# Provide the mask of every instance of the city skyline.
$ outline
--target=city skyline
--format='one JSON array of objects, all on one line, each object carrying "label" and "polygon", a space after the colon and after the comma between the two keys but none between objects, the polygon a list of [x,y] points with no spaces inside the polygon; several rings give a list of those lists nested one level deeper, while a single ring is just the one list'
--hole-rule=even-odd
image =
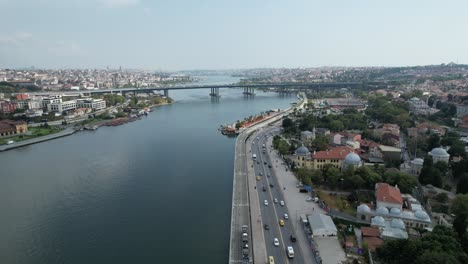
[{"label": "city skyline", "polygon": [[39,68],[111,68],[169,70],[271,68],[288,68],[334,66],[388,66],[432,65],[451,62],[468,64],[468,54],[464,51],[468,40],[467,28],[468,19],[462,12],[468,8],[468,3],[461,1],[450,1],[443,3],[439,1],[394,1],[390,3],[376,3],[369,1],[323,3],[318,1],[246,1],[226,2],[208,0],[200,3],[179,0],[170,2],[137,0],[94,0],[72,1],[44,0],[40,1],[22,0],[18,1],[0,0],[0,8],[6,11],[3,16],[10,26],[0,29],[0,68],[34,67]]}]

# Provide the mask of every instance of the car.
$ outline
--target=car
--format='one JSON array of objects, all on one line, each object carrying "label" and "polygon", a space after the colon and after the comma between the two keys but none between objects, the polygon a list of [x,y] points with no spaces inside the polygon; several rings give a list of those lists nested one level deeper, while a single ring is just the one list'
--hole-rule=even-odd
[{"label": "car", "polygon": [[270,229],[269,225],[265,224],[264,227],[265,230],[269,230]]},{"label": "car", "polygon": [[292,234],[290,237],[290,239],[292,242],[296,242],[297,241],[296,236],[295,238]]},{"label": "car", "polygon": [[274,198],[274,203],[278,203],[278,199],[276,198]]},{"label": "car", "polygon": [[272,189],[273,187],[275,186],[271,183],[269,184]]},{"label": "car", "polygon": [[259,164],[259,161],[257,161],[257,164]]},{"label": "car", "polygon": [[274,238],[274,244],[275,246],[279,246],[279,242],[278,238]]},{"label": "car", "polygon": [[260,176],[257,176],[256,179],[258,181],[260,181]]},{"label": "car", "polygon": [[279,225],[283,227],[284,225],[284,220],[282,219],[279,220]]},{"label": "car", "polygon": [[268,162],[264,161],[264,165],[267,165],[267,163]]},{"label": "car", "polygon": [[266,189],[264,185],[262,188],[262,189],[265,193],[266,191]]},{"label": "car", "polygon": [[283,200],[281,200],[280,203],[281,206],[285,206],[283,205],[285,204]]},{"label": "car", "polygon": [[307,189],[303,188],[299,189],[299,192],[302,193],[307,193],[308,192]]},{"label": "car", "polygon": [[272,168],[272,166],[270,165],[267,166],[270,168]]},{"label": "car", "polygon": [[287,219],[289,219],[288,214],[284,214],[284,218]]},{"label": "car", "polygon": [[261,176],[263,176],[263,173],[261,172],[258,174]]},{"label": "car", "polygon": [[264,205],[267,206],[268,206],[268,201],[266,200],[264,200]]},{"label": "car", "polygon": [[15,141],[11,140],[9,140],[5,143],[8,145],[15,143]]}]

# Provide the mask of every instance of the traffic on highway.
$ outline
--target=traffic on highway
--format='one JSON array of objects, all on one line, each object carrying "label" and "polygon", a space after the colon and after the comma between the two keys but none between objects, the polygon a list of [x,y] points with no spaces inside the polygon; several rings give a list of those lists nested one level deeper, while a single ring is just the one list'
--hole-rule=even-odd
[{"label": "traffic on highway", "polygon": [[300,249],[296,244],[296,236],[294,233],[293,224],[289,220],[289,214],[287,205],[282,192],[285,191],[285,187],[279,185],[274,172],[274,167],[282,163],[282,160],[270,160],[266,146],[268,138],[280,132],[280,127],[270,127],[259,131],[255,136],[251,138],[251,151],[256,181],[256,191],[257,189],[260,204],[261,216],[264,229],[263,229],[267,253],[269,257],[269,261],[273,260],[277,263],[306,263],[300,251]]}]

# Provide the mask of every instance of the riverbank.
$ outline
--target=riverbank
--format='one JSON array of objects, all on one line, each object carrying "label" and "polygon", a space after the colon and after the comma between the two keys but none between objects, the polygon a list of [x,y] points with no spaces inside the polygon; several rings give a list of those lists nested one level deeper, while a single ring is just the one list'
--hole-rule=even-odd
[{"label": "riverbank", "polygon": [[4,145],[0,145],[0,152],[25,146],[42,142],[47,141],[54,139],[71,135],[77,131],[72,128],[68,128],[64,130],[63,131],[52,134],[47,135],[21,141],[13,143],[14,144]]}]

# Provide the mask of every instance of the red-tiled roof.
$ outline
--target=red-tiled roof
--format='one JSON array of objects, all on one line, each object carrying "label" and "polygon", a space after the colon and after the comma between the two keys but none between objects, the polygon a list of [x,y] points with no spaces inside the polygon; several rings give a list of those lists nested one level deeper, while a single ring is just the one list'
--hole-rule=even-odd
[{"label": "red-tiled roof", "polygon": [[375,237],[364,237],[363,240],[363,242],[367,244],[369,249],[373,252],[375,251],[377,247],[383,245],[384,243],[384,242],[381,238]]},{"label": "red-tiled roof", "polygon": [[401,192],[396,188],[386,183],[377,183],[376,186],[376,193],[377,201],[390,203],[401,204],[402,204],[403,200],[402,199]]},{"label": "red-tiled roof", "polygon": [[361,228],[362,236],[365,237],[379,237],[380,235],[380,233],[378,229],[376,228],[367,227],[363,227]]},{"label": "red-tiled roof", "polygon": [[313,159],[344,159],[348,153],[353,152],[353,149],[347,146],[338,146],[325,151],[320,151],[316,152],[311,155]]}]

